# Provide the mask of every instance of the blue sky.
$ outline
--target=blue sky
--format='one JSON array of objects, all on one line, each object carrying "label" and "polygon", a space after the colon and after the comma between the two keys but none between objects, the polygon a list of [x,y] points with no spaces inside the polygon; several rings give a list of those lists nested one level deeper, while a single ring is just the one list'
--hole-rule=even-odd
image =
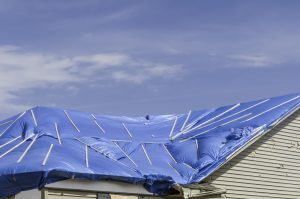
[{"label": "blue sky", "polygon": [[4,1],[0,0],[0,93],[1,119],[33,106],[42,105],[74,109],[96,113],[119,115],[137,115],[179,113],[186,112],[190,109],[201,109],[291,93],[299,92],[300,56],[300,1],[253,0],[249,1],[184,0],[130,0],[114,1],[86,0],[18,1],[14,0]]}]

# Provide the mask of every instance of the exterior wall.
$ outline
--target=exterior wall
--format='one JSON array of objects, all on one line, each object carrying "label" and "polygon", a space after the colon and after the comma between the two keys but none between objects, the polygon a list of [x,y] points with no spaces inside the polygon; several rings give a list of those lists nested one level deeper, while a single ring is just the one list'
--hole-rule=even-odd
[{"label": "exterior wall", "polygon": [[295,198],[300,199],[300,109],[254,143],[231,160],[208,178],[207,181],[218,187],[227,189],[227,193],[221,196],[207,197],[208,198],[234,198],[238,199],[275,198]]},{"label": "exterior wall", "polygon": [[[54,183],[49,184],[45,186],[44,193],[36,189],[22,192],[17,194],[14,199],[41,199],[43,195],[48,195],[49,197],[45,199],[54,199],[58,198],[65,199],[70,199],[75,197],[77,199],[93,198],[97,198],[97,194],[106,193],[127,194],[127,196],[132,195],[152,196],[152,193],[148,192],[142,185],[134,185],[126,183],[119,182],[105,181],[99,181],[77,180],[64,180],[66,181],[61,181]],[[104,197],[99,197],[102,199]]]},{"label": "exterior wall", "polygon": [[153,197],[147,196],[140,196],[136,194],[121,194],[107,193],[103,193],[87,191],[74,191],[63,189],[46,189],[42,191],[44,192],[42,199],[150,199]]},{"label": "exterior wall", "polygon": [[53,190],[49,189],[51,190],[44,190],[45,193],[44,198],[45,199],[97,199],[97,193],[93,192],[84,192],[78,191],[60,190]]},{"label": "exterior wall", "polygon": [[39,189],[33,189],[35,190],[23,191],[20,193],[19,193],[13,198],[11,199],[41,199],[42,194],[41,191],[37,190]]},{"label": "exterior wall", "polygon": [[99,181],[77,180],[64,180],[66,181],[61,181],[54,183],[53,183],[46,185],[47,190],[48,189],[62,189],[66,190],[83,191],[93,192],[112,193],[116,193],[116,194],[120,193],[124,194],[145,195],[153,195],[153,194],[149,192],[141,185],[135,185],[127,183],[122,182],[110,181]]},{"label": "exterior wall", "polygon": [[126,195],[121,195],[111,194],[110,197],[112,199],[138,199],[138,196]]},{"label": "exterior wall", "polygon": [[[149,192],[141,185],[134,185],[126,183],[121,182],[109,181],[99,181],[77,180],[67,180],[54,183],[48,184],[42,192],[36,189],[22,192],[17,194],[13,199],[60,199],[94,199],[133,199],[144,196],[144,198],[150,198],[153,194]],[[109,193],[111,194],[104,194]]]}]

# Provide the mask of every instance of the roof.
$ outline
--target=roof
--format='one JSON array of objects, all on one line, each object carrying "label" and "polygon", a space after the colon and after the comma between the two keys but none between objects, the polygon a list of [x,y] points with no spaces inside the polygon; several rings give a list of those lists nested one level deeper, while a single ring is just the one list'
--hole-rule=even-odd
[{"label": "roof", "polygon": [[108,116],[76,111],[45,107],[35,107],[8,119],[0,122],[0,198],[12,195],[24,190],[36,188],[42,188],[45,184],[67,179],[112,180],[143,184],[148,191],[157,194],[167,194],[171,187],[176,184],[186,185],[200,182],[226,162],[228,158],[251,141],[271,128],[279,121],[300,107],[300,93],[267,99],[197,111],[190,111],[185,114],[180,114],[138,117]]}]

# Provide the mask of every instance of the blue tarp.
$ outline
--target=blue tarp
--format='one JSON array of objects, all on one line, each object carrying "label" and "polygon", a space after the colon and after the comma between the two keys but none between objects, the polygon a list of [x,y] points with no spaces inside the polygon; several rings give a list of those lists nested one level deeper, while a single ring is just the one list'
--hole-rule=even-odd
[{"label": "blue tarp", "polygon": [[138,117],[112,116],[99,115],[76,111],[45,107],[36,107],[1,122],[0,125],[0,199],[17,193],[21,191],[36,188],[42,188],[45,184],[67,179],[112,180],[127,182],[135,184],[139,183],[144,185],[149,191],[159,195],[168,194],[173,184],[188,184],[200,182],[217,169],[236,151],[253,139],[272,127],[275,122],[285,117],[300,106],[300,94],[294,94],[284,96],[199,111],[191,111],[185,114]]}]

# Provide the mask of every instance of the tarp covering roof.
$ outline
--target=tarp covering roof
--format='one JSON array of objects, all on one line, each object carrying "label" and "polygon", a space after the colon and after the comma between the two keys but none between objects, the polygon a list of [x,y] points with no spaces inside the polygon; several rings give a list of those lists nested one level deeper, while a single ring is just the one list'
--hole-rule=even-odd
[{"label": "tarp covering roof", "polygon": [[300,94],[293,94],[284,96],[199,111],[191,111],[185,114],[164,115],[140,117],[108,116],[76,111],[45,107],[36,107],[8,119],[0,122],[0,198],[9,196],[24,190],[36,188],[42,188],[45,184],[66,179],[114,180],[132,183],[139,183],[144,185],[149,191],[159,195],[166,194],[174,184],[188,184],[200,182],[218,168],[236,151],[253,139],[272,127],[276,122],[300,107]]}]

